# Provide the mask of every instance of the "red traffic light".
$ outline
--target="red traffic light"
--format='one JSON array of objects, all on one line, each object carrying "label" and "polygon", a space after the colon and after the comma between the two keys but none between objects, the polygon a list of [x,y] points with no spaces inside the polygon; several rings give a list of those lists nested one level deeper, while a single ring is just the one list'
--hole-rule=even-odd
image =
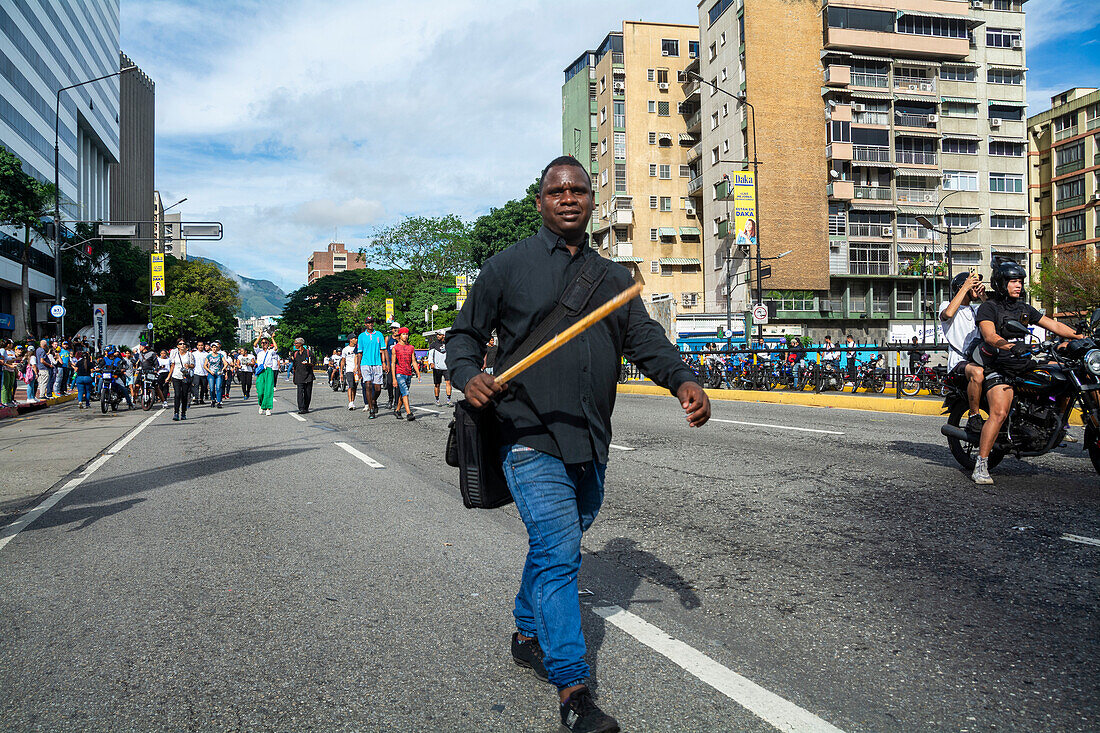
[{"label": "red traffic light", "polygon": [[86,244],[84,248],[86,256],[92,256],[93,252],[93,248],[91,244]]}]

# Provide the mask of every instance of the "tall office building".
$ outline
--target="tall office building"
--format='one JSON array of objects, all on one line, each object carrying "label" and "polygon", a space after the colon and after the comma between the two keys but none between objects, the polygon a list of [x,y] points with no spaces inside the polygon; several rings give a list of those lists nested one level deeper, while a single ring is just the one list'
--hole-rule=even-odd
[{"label": "tall office building", "polygon": [[1029,155],[1030,231],[1032,252],[1041,252],[1043,259],[1067,253],[1082,254],[1095,258],[1100,247],[1100,217],[1097,213],[1100,202],[1100,126],[1100,91],[1093,88],[1073,88],[1051,97],[1051,108],[1028,119]]},{"label": "tall office building", "polygon": [[690,104],[676,78],[698,54],[698,30],[697,26],[624,21],[622,30],[609,33],[594,51],[586,51],[567,69],[563,93],[563,150],[590,166],[597,203],[592,222],[592,245],[602,255],[631,267],[647,301],[674,299],[678,311],[690,313],[702,311],[701,243],[696,208],[688,192],[693,182],[698,188],[697,169],[689,163],[689,153],[698,137],[689,131],[684,112]]},{"label": "tall office building", "polygon": [[[0,144],[22,160],[25,171],[40,181],[54,181],[54,112],[56,93],[60,88],[119,71],[119,0],[15,0],[0,5]],[[65,221],[109,219],[108,169],[119,157],[119,80],[113,77],[61,93],[59,125],[59,180]],[[21,251],[22,233],[3,226],[0,232],[0,335],[21,334],[20,273],[17,250]],[[53,299],[53,255],[45,242],[35,241],[31,261],[32,306],[36,321],[47,320],[46,310]]]},{"label": "tall office building", "polygon": [[153,190],[153,211],[152,215],[153,227],[153,252],[171,255],[181,260],[187,260],[187,240],[183,238],[183,234],[181,222],[182,216],[179,212],[166,213],[180,202],[165,206],[159,191]]},{"label": "tall office building", "polygon": [[[138,222],[135,244],[148,252],[154,248],[153,225],[150,221],[149,204],[154,192],[154,128],[155,84],[141,69],[134,68],[120,77],[119,136],[119,162],[110,166],[110,215],[113,222]],[[124,53],[119,53],[119,69],[136,67],[133,61]]]},{"label": "tall office building", "polygon": [[[699,4],[702,50],[700,75],[733,93],[744,95],[755,109],[759,150],[759,234],[764,257],[792,254],[769,262],[773,275],[764,283],[765,299],[776,302],[779,324],[809,323],[815,336],[844,329],[864,338],[908,335],[935,306],[945,287],[945,239],[920,225],[918,215],[954,229],[974,228],[953,238],[953,271],[973,268],[988,273],[992,256],[1028,260],[1024,110],[1026,106],[1022,0],[707,0]],[[746,166],[712,161],[752,157],[752,115],[724,95],[703,93],[703,175],[708,220],[704,237],[707,289],[721,309],[725,275],[723,259],[732,229],[722,218],[723,177]],[[754,254],[733,248],[733,303],[743,307],[750,299],[745,287]]]}]

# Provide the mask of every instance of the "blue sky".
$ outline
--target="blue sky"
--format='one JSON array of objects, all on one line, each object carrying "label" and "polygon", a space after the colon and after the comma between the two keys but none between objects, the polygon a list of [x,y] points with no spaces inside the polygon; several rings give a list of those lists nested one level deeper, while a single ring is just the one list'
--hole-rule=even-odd
[{"label": "blue sky", "polygon": [[[157,83],[157,185],[167,202],[189,197],[182,208],[185,220],[221,220],[226,226],[222,242],[191,244],[192,252],[217,259],[245,276],[271,279],[288,291],[304,283],[307,255],[337,236],[352,249],[360,247],[372,229],[411,215],[457,214],[470,219],[521,194],[545,162],[560,151],[560,92],[564,67],[627,19],[696,24],[698,7],[690,0],[515,1],[425,0],[418,2],[344,2],[124,0],[122,4],[122,47]],[[1051,94],[1072,86],[1100,86],[1100,0],[1029,0],[1027,36],[1030,114],[1046,108]]]}]

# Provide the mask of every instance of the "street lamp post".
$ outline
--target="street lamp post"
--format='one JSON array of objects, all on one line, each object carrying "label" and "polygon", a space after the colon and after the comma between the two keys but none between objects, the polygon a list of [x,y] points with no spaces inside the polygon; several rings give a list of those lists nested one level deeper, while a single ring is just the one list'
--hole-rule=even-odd
[{"label": "street lamp post", "polygon": [[[945,200],[951,196],[961,192],[961,190],[955,190],[943,197],[937,206],[934,214],[935,224],[926,216],[916,216],[918,223],[931,231],[946,235],[945,253],[947,282],[949,284],[953,276],[952,257],[952,239],[954,234],[964,234],[974,230],[978,226],[976,222],[965,228],[955,229],[949,225],[938,227],[940,208]],[[935,276],[933,272],[933,282],[935,290]]]},{"label": "street lamp post", "polygon": [[[761,240],[759,232],[760,224],[758,187],[758,150],[756,137],[755,108],[747,99],[745,95],[734,94],[704,79],[697,72],[687,71],[686,75],[732,98],[749,108],[750,112],[753,137],[753,156],[751,162],[753,166],[753,183],[754,199],[757,209],[757,214],[755,223],[757,275],[756,280],[756,303],[763,303],[763,296],[761,270]],[[731,296],[728,286],[729,282],[727,276],[727,290],[726,294],[728,314],[730,309],[729,301]],[[758,338],[762,338],[762,325],[758,325],[757,332]],[[745,327],[746,337],[748,333],[748,323]],[[728,325],[730,320],[728,315],[727,320]]]},{"label": "street lamp post", "polygon": [[[137,68],[136,66],[129,66],[118,71],[74,84],[59,88],[56,93],[55,106],[55,131],[54,164],[55,205],[54,220],[54,251],[55,265],[54,269],[55,287],[55,301],[60,303],[62,286],[60,254],[60,231],[61,227],[60,206],[59,161],[59,122],[60,100],[62,92],[78,87],[117,76]],[[64,314],[60,322],[60,336],[64,336]]]}]

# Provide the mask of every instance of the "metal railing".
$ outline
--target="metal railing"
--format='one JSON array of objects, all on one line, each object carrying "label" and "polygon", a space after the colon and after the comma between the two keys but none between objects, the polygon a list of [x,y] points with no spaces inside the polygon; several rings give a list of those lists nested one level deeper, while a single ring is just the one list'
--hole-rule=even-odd
[{"label": "metal railing", "polygon": [[926,239],[930,240],[933,239],[933,232],[923,226],[903,225],[897,226],[898,239]]},{"label": "metal railing", "polygon": [[853,153],[854,159],[858,161],[881,162],[890,162],[889,147],[869,146],[853,146]]},{"label": "metal railing", "polygon": [[938,156],[936,152],[897,150],[895,154],[896,163],[901,163],[925,165],[933,165],[937,164]]},{"label": "metal railing", "polygon": [[885,126],[889,124],[889,114],[886,112],[859,112],[852,115],[852,124],[880,125]]},{"label": "metal railing", "polygon": [[854,189],[855,199],[877,200],[891,200],[891,189],[887,186],[856,186]]},{"label": "metal railing", "polygon": [[939,190],[931,189],[922,189],[902,187],[898,187],[896,200],[899,202],[920,203],[934,202],[938,201]]},{"label": "metal railing", "polygon": [[935,127],[935,123],[929,120],[930,115],[926,114],[895,113],[895,125],[898,126],[918,128],[926,128]]},{"label": "metal railing", "polygon": [[887,74],[874,74],[858,72],[851,72],[850,86],[878,88],[888,88],[889,83]]},{"label": "metal railing", "polygon": [[899,76],[895,75],[893,85],[894,89],[914,91],[931,92],[936,92],[936,80],[924,77]]},{"label": "metal railing", "polygon": [[887,231],[891,225],[862,223],[850,223],[848,228],[849,236],[864,237],[887,237],[891,235]]}]

